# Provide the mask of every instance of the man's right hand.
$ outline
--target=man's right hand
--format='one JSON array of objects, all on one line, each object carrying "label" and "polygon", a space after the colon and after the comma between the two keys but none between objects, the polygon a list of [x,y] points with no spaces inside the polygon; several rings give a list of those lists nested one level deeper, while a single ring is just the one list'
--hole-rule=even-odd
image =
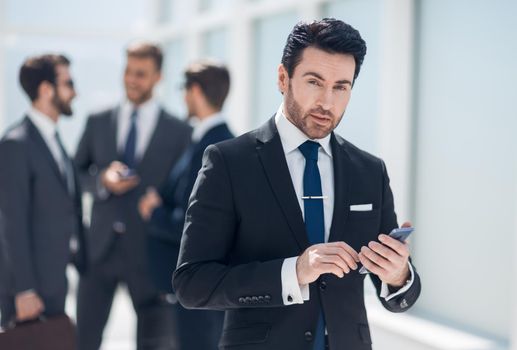
[{"label": "man's right hand", "polygon": [[357,270],[359,259],[358,254],[354,249],[344,242],[332,242],[328,243],[324,243],[311,246],[305,250],[303,254],[298,257],[296,264],[296,271],[299,285],[305,285],[313,282],[318,279],[321,274],[331,273],[340,278],[347,274],[352,270]]},{"label": "man's right hand", "polygon": [[124,176],[124,172],[128,171],[128,167],[123,163],[117,161],[113,161],[108,168],[102,171],[101,176],[101,182],[104,187],[110,192],[116,195],[121,195],[129,191],[138,185],[140,178],[136,175]]},{"label": "man's right hand", "polygon": [[43,312],[45,308],[44,304],[42,300],[36,292],[32,291],[27,291],[19,293],[15,296],[16,320],[21,321],[31,320],[36,318]]}]

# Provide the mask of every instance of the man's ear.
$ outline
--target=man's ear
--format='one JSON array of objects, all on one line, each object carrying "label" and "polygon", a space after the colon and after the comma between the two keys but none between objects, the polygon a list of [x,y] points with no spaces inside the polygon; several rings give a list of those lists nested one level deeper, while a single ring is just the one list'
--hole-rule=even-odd
[{"label": "man's ear", "polygon": [[288,73],[282,63],[278,67],[278,87],[281,93],[283,94],[287,91],[289,84],[289,78]]},{"label": "man's ear", "polygon": [[55,93],[56,93],[54,85],[47,81],[44,81],[39,85],[38,90],[38,99],[44,98],[42,99],[48,100],[53,98]]}]

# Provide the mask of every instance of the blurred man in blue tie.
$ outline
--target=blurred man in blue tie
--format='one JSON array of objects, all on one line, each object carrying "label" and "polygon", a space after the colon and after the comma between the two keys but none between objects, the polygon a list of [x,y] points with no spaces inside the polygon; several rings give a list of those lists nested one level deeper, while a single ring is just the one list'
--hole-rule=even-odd
[{"label": "blurred man in blue tie", "polygon": [[[0,240],[0,253],[4,254],[0,268],[0,294],[1,324],[5,326],[12,321],[23,321],[36,318],[41,315],[49,316],[63,314],[67,289],[65,270],[71,256],[80,272],[85,272],[86,260],[81,212],[80,192],[73,164],[63,146],[57,126],[60,116],[72,116],[71,102],[76,95],[69,67],[71,62],[63,55],[48,54],[27,59],[22,65],[19,75],[21,86],[31,101],[31,107],[23,119],[7,131],[0,143],[0,212],[3,216],[3,234]],[[72,256],[70,246],[75,247]]]},{"label": "blurred man in blue tie", "polygon": [[89,117],[75,157],[86,190],[93,194],[94,198],[88,244],[93,268],[79,280],[77,315],[80,350],[96,350],[100,347],[104,328],[108,318],[116,288],[120,284],[127,286],[137,317],[137,349],[165,349],[172,341],[170,331],[162,326],[168,322],[161,317],[170,315],[170,308],[150,279],[149,274],[144,224],[137,212],[137,201],[149,186],[161,186],[167,178],[169,169],[176,163],[190,140],[191,128],[185,123],[173,117],[162,108],[153,94],[154,88],[160,81],[163,56],[161,49],[152,43],[136,42],[127,47],[127,60],[124,76],[125,97],[119,105]]},{"label": "blurred man in blue tie", "polygon": [[381,302],[389,311],[402,312],[415,303],[420,292],[420,280],[409,260],[409,246],[384,234],[398,226],[387,172],[383,161],[361,150],[334,133],[343,116],[366,52],[366,45],[357,30],[339,20],[324,19],[319,21],[297,24],[288,37],[278,70],[278,87],[283,96],[283,104],[265,125],[243,136],[208,147],[203,158],[203,164],[191,196],[182,239],[178,264],[173,281],[178,299],[187,308],[226,310],[224,329],[219,345],[221,349],[245,350],[307,350],[339,349],[371,350],[371,341],[363,295],[364,275],[358,272],[359,262],[367,268]]},{"label": "blurred man in blue tie", "polygon": [[[189,197],[201,165],[203,152],[210,145],[233,137],[221,112],[230,87],[230,76],[226,67],[211,61],[200,61],[190,65],[185,72],[185,99],[189,118],[194,126],[191,143],[178,162],[171,170],[168,181],[159,193],[151,187],[139,203],[140,213],[144,219],[148,221],[148,243],[150,262],[150,273],[159,289],[176,300],[172,293],[172,274],[176,266],[187,206]],[[219,311],[197,310],[187,310],[177,303],[174,310],[177,319],[175,331],[178,338],[178,350],[217,349],[217,343],[221,334],[224,314]]]}]

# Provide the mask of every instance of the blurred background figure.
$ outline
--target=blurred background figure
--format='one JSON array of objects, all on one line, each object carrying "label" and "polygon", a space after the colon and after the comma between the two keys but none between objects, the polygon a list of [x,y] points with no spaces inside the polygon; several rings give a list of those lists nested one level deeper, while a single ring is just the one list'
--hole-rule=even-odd
[{"label": "blurred background figure", "polygon": [[75,157],[85,188],[94,195],[91,223],[88,238],[92,267],[88,274],[80,279],[77,304],[77,320],[80,348],[84,350],[98,349],[101,344],[103,331],[109,315],[117,285],[121,283],[127,286],[137,317],[137,349],[169,349],[173,341],[170,327],[170,306],[166,300],[161,298],[149,275],[144,227],[137,210],[137,201],[148,186],[160,187],[167,177],[168,171],[176,162],[188,143],[191,131],[189,126],[168,114],[153,95],[153,89],[160,80],[163,57],[161,49],[156,45],[144,42],[135,42],[126,49],[127,61],[124,76],[125,98],[119,105],[89,117]]},{"label": "blurred background figure", "polygon": [[[191,143],[178,162],[171,170],[166,184],[158,191],[154,188],[150,188],[140,201],[139,208],[142,218],[148,221],[148,242],[150,271],[149,272],[157,286],[163,293],[173,294],[171,280],[177,262],[188,200],[202,162],[202,158],[205,148],[210,145],[233,137],[221,112],[230,87],[230,76],[226,67],[209,61],[199,61],[189,65],[184,74],[185,101],[188,112],[188,117],[194,126]],[[176,302],[177,327],[176,331],[179,339],[179,349],[185,350],[208,349],[217,349],[217,344],[221,334],[224,313],[219,311],[197,310],[187,310]]]},{"label": "blurred background figure", "polygon": [[2,328],[12,321],[23,321],[35,319],[41,315],[52,316],[64,313],[67,284],[65,270],[71,256],[71,238],[76,248],[72,255],[79,270],[84,273],[86,261],[81,213],[80,192],[72,161],[63,147],[57,125],[61,116],[69,117],[73,114],[71,104],[76,95],[69,67],[71,62],[64,55],[46,54],[28,58],[23,64],[19,72],[20,84],[31,102],[31,107],[22,120],[10,128],[0,142],[0,211],[3,215],[3,228],[0,251],[7,254],[7,262],[0,264],[0,303]]}]

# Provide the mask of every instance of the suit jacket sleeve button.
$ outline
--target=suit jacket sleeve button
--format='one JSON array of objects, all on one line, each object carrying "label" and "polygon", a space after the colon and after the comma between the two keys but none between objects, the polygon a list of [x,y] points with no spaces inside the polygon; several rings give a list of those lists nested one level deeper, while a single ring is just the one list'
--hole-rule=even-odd
[{"label": "suit jacket sleeve button", "polygon": [[325,281],[321,281],[320,284],[320,290],[324,291],[326,289],[327,285]]},{"label": "suit jacket sleeve button", "polygon": [[241,304],[245,302],[245,299],[243,297],[239,297],[238,301],[240,302],[238,303],[242,303]]},{"label": "suit jacket sleeve button", "polygon": [[311,331],[306,331],[304,335],[306,340],[307,341],[309,342],[313,340],[313,335]]},{"label": "suit jacket sleeve button", "polygon": [[271,300],[271,296],[269,295],[265,295],[265,298],[264,296],[266,303],[269,303]]}]

